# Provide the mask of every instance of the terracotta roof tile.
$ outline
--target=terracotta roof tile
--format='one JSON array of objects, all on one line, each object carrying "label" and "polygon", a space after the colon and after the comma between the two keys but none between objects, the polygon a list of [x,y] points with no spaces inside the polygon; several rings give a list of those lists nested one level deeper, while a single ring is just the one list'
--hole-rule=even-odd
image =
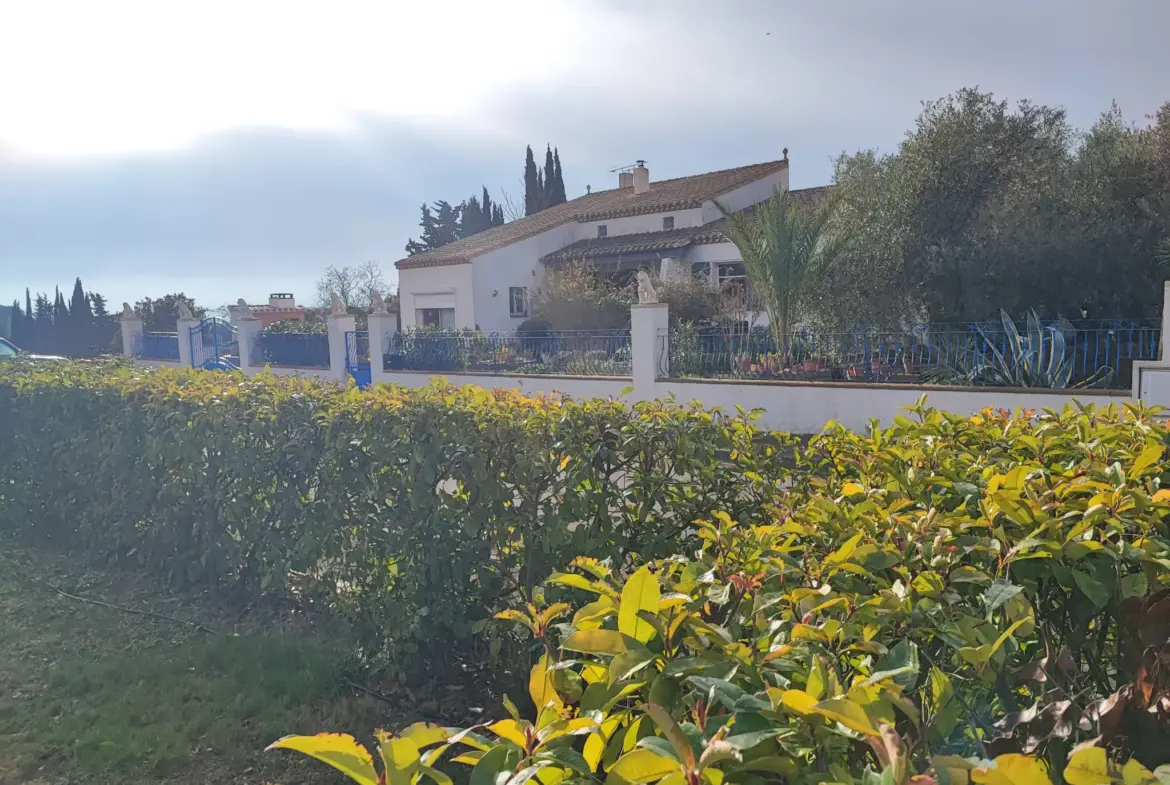
[{"label": "terracotta roof tile", "polygon": [[397,269],[406,269],[467,263],[474,257],[490,252],[572,221],[585,222],[699,207],[706,201],[746,184],[763,178],[789,166],[787,159],[651,183],[648,193],[635,195],[631,187],[594,192],[535,214],[488,230],[430,251],[423,252],[396,262]]},{"label": "terracotta roof tile", "polygon": [[[721,230],[724,223],[723,219],[703,225],[664,231],[627,234],[581,240],[543,257],[541,261],[545,263],[558,263],[571,260],[680,249],[688,246],[724,242],[728,240]],[[831,185],[790,191],[790,196],[800,207],[815,207],[823,201]]]}]

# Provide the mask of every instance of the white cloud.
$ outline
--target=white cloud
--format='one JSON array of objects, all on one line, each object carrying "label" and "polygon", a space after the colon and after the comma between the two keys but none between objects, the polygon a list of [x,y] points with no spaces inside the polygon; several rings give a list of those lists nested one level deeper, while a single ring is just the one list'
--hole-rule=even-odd
[{"label": "white cloud", "polygon": [[362,113],[423,120],[472,120],[486,111],[500,92],[551,83],[586,55],[590,31],[605,27],[605,9],[588,5],[518,0],[498,4],[476,0],[446,0],[442,3],[346,0],[325,3],[302,0],[201,0],[194,2],[143,0],[0,0],[0,145],[33,156],[93,156],[180,148],[207,134],[239,127],[272,126],[311,131],[351,129]]}]

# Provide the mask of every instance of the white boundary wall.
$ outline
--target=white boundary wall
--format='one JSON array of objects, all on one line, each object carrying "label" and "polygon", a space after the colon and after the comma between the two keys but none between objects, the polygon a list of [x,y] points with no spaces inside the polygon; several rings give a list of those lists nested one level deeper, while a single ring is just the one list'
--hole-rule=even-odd
[{"label": "white boundary wall", "polygon": [[[1170,360],[1160,351],[1161,360],[1134,362],[1133,390],[1053,390],[827,382],[788,382],[660,378],[667,350],[664,337],[668,314],[666,305],[635,305],[632,314],[632,378],[565,376],[522,376],[382,370],[376,352],[371,381],[413,387],[425,386],[442,377],[452,384],[514,389],[531,394],[561,393],[576,398],[613,398],[631,402],[672,397],[682,403],[697,401],[707,408],[762,410],[760,425],[768,429],[804,434],[819,432],[827,422],[835,421],[853,429],[864,429],[872,419],[888,426],[893,418],[924,395],[933,408],[966,414],[988,407],[1007,409],[1059,409],[1070,403],[1101,406],[1142,399],[1145,403],[1170,407]],[[244,366],[245,373],[252,376],[265,370],[281,376],[305,376],[344,382],[344,332],[353,329],[351,317],[330,319],[330,346],[333,369]],[[124,346],[131,347],[141,340],[141,322],[133,317],[122,319]],[[1162,335],[1170,335],[1170,281],[1164,295]],[[374,319],[375,346],[383,345],[388,337],[387,326]],[[180,363],[138,359],[143,365],[181,367]]]}]

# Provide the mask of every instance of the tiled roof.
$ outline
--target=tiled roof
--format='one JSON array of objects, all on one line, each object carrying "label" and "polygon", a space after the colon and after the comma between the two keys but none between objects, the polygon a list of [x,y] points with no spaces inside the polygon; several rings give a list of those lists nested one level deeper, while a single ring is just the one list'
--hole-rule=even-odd
[{"label": "tiled roof", "polygon": [[[681,249],[688,246],[724,242],[728,240],[721,230],[725,221],[719,220],[705,225],[663,231],[618,235],[581,240],[543,257],[541,261],[545,263],[557,263],[572,260]],[[789,191],[790,196],[800,207],[815,207],[823,201],[831,185]]]},{"label": "tiled roof", "polygon": [[630,187],[594,192],[535,214],[479,233],[470,237],[397,261],[396,268],[406,269],[466,263],[474,257],[503,247],[572,221],[585,222],[699,207],[705,202],[744,185],[766,177],[787,167],[787,159],[668,180],[652,181],[648,192],[636,195]]}]

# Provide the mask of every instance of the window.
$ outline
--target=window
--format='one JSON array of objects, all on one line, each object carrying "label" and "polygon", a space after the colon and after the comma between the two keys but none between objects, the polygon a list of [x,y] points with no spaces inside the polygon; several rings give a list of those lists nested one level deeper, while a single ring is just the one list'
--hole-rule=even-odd
[{"label": "window", "polygon": [[692,276],[699,280],[706,281],[710,279],[710,262],[696,262],[691,265]]},{"label": "window", "polygon": [[456,325],[455,320],[455,308],[427,308],[416,310],[417,319],[416,324],[424,328],[454,329]]},{"label": "window", "polygon": [[13,346],[2,339],[0,339],[0,359],[10,359],[18,356],[18,352]]},{"label": "window", "polygon": [[667,216],[662,219],[662,230],[672,230],[674,227],[674,216]]},{"label": "window", "polygon": [[742,262],[727,262],[718,264],[718,281],[721,286],[730,282],[741,282],[746,281],[746,269]]},{"label": "window", "polygon": [[599,225],[597,228],[597,238],[605,238],[607,235],[607,225]]},{"label": "window", "polygon": [[525,317],[529,316],[529,304],[528,291],[527,287],[509,287],[509,299],[510,315],[513,317]]}]

